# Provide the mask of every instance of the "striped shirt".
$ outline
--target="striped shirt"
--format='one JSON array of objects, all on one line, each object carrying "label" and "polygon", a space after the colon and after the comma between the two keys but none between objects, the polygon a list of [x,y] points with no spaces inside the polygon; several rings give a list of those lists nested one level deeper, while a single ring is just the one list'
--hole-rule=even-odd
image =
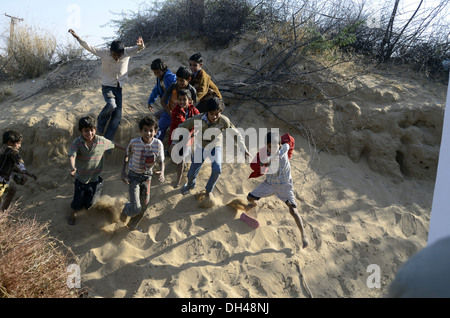
[{"label": "striped shirt", "polygon": [[76,173],[75,177],[81,182],[85,184],[92,182],[97,182],[100,175],[103,169],[103,158],[104,152],[115,147],[115,145],[109,140],[101,136],[96,135],[91,149],[88,148],[85,139],[81,136],[77,137],[72,143],[69,149],[68,156],[71,157],[76,157],[75,161]]},{"label": "striped shirt", "polygon": [[270,162],[268,171],[266,173],[266,179],[267,183],[272,184],[285,184],[292,183],[291,170],[290,163],[288,157],[289,144],[286,143],[281,145],[280,149],[274,155],[270,157]]},{"label": "striped shirt", "polygon": [[129,170],[130,170],[138,174],[151,174],[154,166],[156,162],[161,163],[164,161],[164,147],[162,143],[159,139],[155,138],[154,137],[150,143],[144,143],[141,137],[139,137],[131,140],[127,147],[126,152],[129,158]]}]

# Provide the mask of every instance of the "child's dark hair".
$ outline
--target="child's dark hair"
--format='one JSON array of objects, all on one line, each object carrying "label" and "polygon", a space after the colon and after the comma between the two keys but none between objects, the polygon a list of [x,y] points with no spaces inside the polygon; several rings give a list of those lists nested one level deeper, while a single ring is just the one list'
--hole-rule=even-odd
[{"label": "child's dark hair", "polygon": [[181,68],[180,66],[176,73],[177,78],[182,78],[186,80],[190,80],[191,76],[192,78],[192,73],[190,69],[187,67],[182,66]]},{"label": "child's dark hair", "polygon": [[181,89],[177,91],[177,95],[178,97],[183,96],[185,96],[189,99],[187,100],[192,100],[192,95],[190,90],[188,89]]},{"label": "child's dark hair", "polygon": [[192,55],[189,60],[192,61],[193,61],[200,64],[203,63],[203,59],[200,53],[196,53]]},{"label": "child's dark hair", "polygon": [[19,142],[23,140],[23,138],[22,134],[18,132],[13,130],[8,130],[10,131],[6,131],[3,135],[3,144],[7,144],[9,142],[15,143]]},{"label": "child's dark hair", "polygon": [[124,54],[124,47],[125,49],[123,42],[119,40],[116,40],[112,42],[110,47],[110,51],[122,54],[123,52]]},{"label": "child's dark hair", "polygon": [[151,70],[160,70],[164,72],[166,72],[168,68],[168,67],[162,59],[158,58],[158,59],[153,60],[151,64]]},{"label": "child's dark hair", "polygon": [[83,128],[96,128],[96,124],[95,119],[91,116],[86,116],[79,119],[78,126],[79,131],[82,131]]},{"label": "child's dark hair", "polygon": [[272,136],[272,133],[270,132],[268,132],[266,136],[266,144],[272,144],[272,142],[278,142],[276,143],[281,144],[281,141],[278,135],[276,134]]},{"label": "child's dark hair", "polygon": [[151,115],[147,115],[139,121],[138,126],[139,126],[139,130],[141,130],[146,126],[153,127],[156,131],[158,128],[158,121],[155,117]]},{"label": "child's dark hair", "polygon": [[223,101],[217,97],[210,97],[206,102],[206,106],[207,112],[212,111],[217,111],[217,110],[221,112],[224,110],[225,106]]}]

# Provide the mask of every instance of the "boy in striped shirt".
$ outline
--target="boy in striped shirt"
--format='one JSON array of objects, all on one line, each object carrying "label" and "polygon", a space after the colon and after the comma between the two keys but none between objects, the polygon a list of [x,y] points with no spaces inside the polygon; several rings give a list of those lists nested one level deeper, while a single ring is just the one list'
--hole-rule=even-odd
[{"label": "boy in striped shirt", "polygon": [[102,136],[96,135],[96,123],[94,118],[90,116],[85,116],[80,119],[78,123],[78,128],[82,135],[78,137],[72,142],[68,152],[69,162],[71,169],[70,175],[75,178],[75,190],[73,200],[71,204],[72,211],[67,222],[71,225],[75,225],[75,217],[76,213],[83,208],[88,209],[93,205],[95,200],[100,195],[102,187],[102,180],[101,175],[103,168],[103,157],[105,152],[116,147],[124,150],[125,148],[114,142]]},{"label": "boy in striped shirt", "polygon": [[[158,120],[153,116],[148,115],[139,121],[139,129],[140,137],[132,139],[127,147],[122,167],[122,181],[129,185],[129,191],[130,201],[126,203],[121,214],[120,221],[125,222],[128,217],[134,217],[144,213],[148,206],[150,198],[150,187],[153,174],[153,168],[157,162],[160,166],[159,179],[160,183],[165,181],[164,170],[165,170],[164,157],[164,148],[161,140],[154,138],[158,131]],[[128,164],[128,175],[125,171]]]}]

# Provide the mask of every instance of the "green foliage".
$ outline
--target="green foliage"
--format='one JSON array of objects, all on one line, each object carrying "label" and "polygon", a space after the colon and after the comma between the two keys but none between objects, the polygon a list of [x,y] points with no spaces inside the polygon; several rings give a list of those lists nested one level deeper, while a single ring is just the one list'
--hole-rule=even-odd
[{"label": "green foliage", "polygon": [[352,45],[356,42],[357,38],[356,33],[357,28],[365,22],[362,21],[358,21],[342,28],[336,32],[321,33],[319,29],[316,26],[312,25],[305,27],[305,31],[306,36],[304,40],[306,44],[304,48],[305,51],[310,51],[323,53],[330,50],[337,49],[343,49],[348,47]]}]

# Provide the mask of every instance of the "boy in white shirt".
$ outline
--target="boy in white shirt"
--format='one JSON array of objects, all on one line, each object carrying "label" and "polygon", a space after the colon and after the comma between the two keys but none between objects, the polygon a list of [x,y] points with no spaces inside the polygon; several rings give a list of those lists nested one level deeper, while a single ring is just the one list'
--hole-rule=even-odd
[{"label": "boy in white shirt", "polygon": [[[293,216],[302,236],[303,248],[307,247],[309,242],[305,234],[303,221],[298,211],[293,189],[293,183],[291,175],[291,171],[288,153],[290,147],[288,143],[281,144],[281,139],[276,140],[278,136],[274,136],[269,132],[266,137],[266,147],[262,150],[267,152],[267,156],[269,169],[266,173],[266,180],[248,194],[247,199],[250,203],[248,207],[252,208],[256,206],[259,199],[263,197],[267,197],[276,194],[289,208],[289,213]],[[255,229],[259,226],[259,222],[245,213],[241,213],[240,219]]]},{"label": "boy in white shirt", "polygon": [[[97,121],[97,133],[102,134],[107,139],[112,140],[121,121],[122,115],[122,87],[128,78],[128,66],[130,57],[135,55],[145,48],[142,37],[138,38],[136,46],[130,47],[125,47],[121,41],[113,41],[109,49],[105,48],[95,48],[83,40],[76,34],[74,30],[70,29],[69,31],[80,44],[80,45],[93,54],[101,58],[102,62],[102,93],[106,104],[98,116]],[[109,120],[109,124],[105,132],[104,130]]]}]

